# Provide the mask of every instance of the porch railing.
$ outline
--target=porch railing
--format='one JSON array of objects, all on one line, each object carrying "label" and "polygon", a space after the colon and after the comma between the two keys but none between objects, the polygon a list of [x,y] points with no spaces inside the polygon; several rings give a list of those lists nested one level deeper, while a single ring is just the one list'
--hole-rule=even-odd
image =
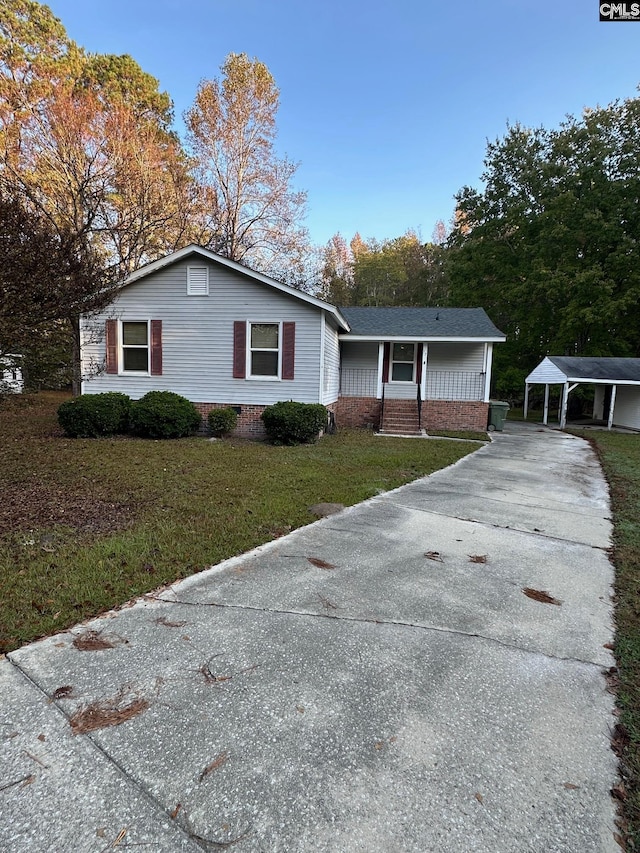
[{"label": "porch railing", "polygon": [[[426,392],[423,399],[460,400],[478,401],[484,399],[485,373],[466,371],[434,370],[427,369],[425,378]],[[374,398],[378,396],[378,373],[376,369],[343,368],[340,377],[340,395],[347,397],[370,397]],[[386,392],[388,398],[415,399],[419,389],[414,390],[413,385],[389,383]]]}]

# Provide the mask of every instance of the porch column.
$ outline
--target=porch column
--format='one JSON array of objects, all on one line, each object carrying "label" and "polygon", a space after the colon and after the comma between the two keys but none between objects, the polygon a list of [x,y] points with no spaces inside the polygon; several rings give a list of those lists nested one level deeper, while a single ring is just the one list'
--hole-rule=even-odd
[{"label": "porch column", "polygon": [[525,382],[525,396],[524,401],[523,418],[526,422],[527,419],[528,409],[529,383]]},{"label": "porch column", "polygon": [[485,383],[483,401],[485,402],[489,402],[490,396],[491,372],[492,368],[492,351],[493,347],[492,343],[485,343]]},{"label": "porch column", "polygon": [[379,342],[378,363],[377,390],[376,395],[378,400],[382,398],[383,373],[384,353],[384,346],[383,342]]},{"label": "porch column", "polygon": [[545,384],[544,410],[543,411],[543,421],[544,425],[548,425],[548,419],[549,397],[549,384]]},{"label": "porch column", "polygon": [[608,419],[608,430],[611,430],[613,424],[615,400],[616,398],[617,385],[612,385]]},{"label": "porch column", "polygon": [[425,341],[423,344],[422,360],[421,383],[420,391],[421,393],[421,399],[424,401],[426,397],[426,393],[427,381],[426,377],[428,361],[428,345]]}]

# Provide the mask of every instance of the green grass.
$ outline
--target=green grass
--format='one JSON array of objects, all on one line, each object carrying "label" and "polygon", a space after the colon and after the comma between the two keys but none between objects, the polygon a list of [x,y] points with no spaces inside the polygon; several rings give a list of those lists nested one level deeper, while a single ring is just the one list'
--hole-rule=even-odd
[{"label": "green grass", "polygon": [[615,740],[619,748],[624,785],[621,806],[628,849],[640,849],[640,436],[596,431],[588,434],[588,439],[597,450],[610,487],[614,526],[614,546],[613,557],[616,573],[615,589],[616,599],[616,631],[615,652],[617,660],[619,685],[617,694],[620,722]]},{"label": "green grass", "polygon": [[283,448],[255,442],[195,438],[169,442],[122,438],[82,440],[63,437],[54,414],[64,396],[55,393],[11,398],[0,404],[0,493],[0,651],[6,651],[35,638],[58,631],[136,596],[272,539],[314,520],[307,507],[323,500],[350,505],[451,464],[478,447],[475,443],[382,439],[363,431],[342,431],[310,445]]}]

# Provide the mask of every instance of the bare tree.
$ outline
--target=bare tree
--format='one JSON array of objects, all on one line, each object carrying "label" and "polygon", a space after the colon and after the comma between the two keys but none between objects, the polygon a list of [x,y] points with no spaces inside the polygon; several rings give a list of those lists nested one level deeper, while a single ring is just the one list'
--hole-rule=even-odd
[{"label": "bare tree", "polygon": [[283,258],[291,257],[299,262],[301,251],[307,247],[307,235],[301,224],[305,211],[306,194],[292,189],[291,182],[297,168],[296,164],[277,156],[274,150],[279,93],[272,76],[264,64],[243,54],[231,53],[221,67],[222,79],[201,81],[193,106],[185,115],[189,141],[197,166],[197,173],[202,189],[202,232],[205,243],[213,250],[231,259],[249,264],[266,272],[281,272]]}]

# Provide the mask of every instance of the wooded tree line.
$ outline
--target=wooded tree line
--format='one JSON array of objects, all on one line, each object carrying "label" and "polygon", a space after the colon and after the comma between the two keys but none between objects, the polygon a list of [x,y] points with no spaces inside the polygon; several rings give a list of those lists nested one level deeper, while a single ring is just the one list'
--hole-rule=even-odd
[{"label": "wooded tree line", "polygon": [[73,42],[48,8],[32,0],[3,0],[0,13],[0,351],[26,353],[35,380],[76,350],[74,382],[78,387],[78,316],[108,305],[119,282],[134,269],[192,241],[340,305],[439,305],[484,307],[509,340],[496,351],[496,373],[503,386],[521,387],[523,377],[545,354],[640,355],[639,275],[640,183],[640,98],[586,111],[553,130],[508,127],[505,136],[488,145],[481,190],[465,187],[456,195],[456,212],[448,228],[440,221],[426,243],[415,231],[380,241],[336,234],[325,247],[312,247],[304,225],[306,196],[293,187],[297,165],[275,151],[279,91],[265,64],[244,54],[229,54],[215,79],[202,81],[185,116],[186,138],[176,135],[171,98],[131,57],[89,53]]}]

